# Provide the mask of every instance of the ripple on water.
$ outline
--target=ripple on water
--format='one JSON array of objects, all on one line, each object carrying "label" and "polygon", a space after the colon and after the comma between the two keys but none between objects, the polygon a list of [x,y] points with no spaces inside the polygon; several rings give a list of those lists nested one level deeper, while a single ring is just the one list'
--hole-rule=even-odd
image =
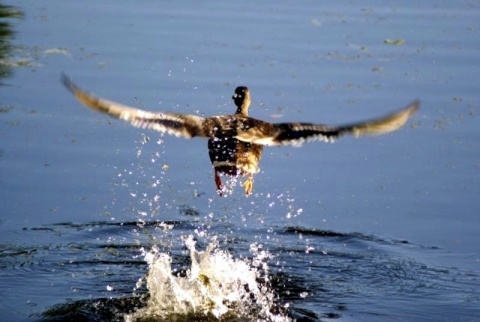
[{"label": "ripple on water", "polygon": [[[63,223],[26,229],[22,232],[27,240],[37,240],[37,245],[2,245],[0,259],[5,276],[11,278],[12,287],[28,287],[32,296],[29,303],[41,310],[47,302],[58,301],[58,294],[65,294],[65,303],[51,305],[41,313],[41,320],[48,321],[70,319],[123,321],[125,317],[135,320],[181,321],[219,319],[229,321],[250,320],[254,317],[262,317],[266,320],[293,319],[308,321],[354,317],[378,321],[400,317],[407,319],[417,317],[432,318],[455,314],[459,317],[475,316],[479,299],[479,276],[453,268],[435,267],[424,263],[423,258],[444,253],[441,249],[413,244],[403,240],[389,240],[359,233],[340,232],[288,226],[269,229],[270,239],[256,240],[258,231],[242,231],[241,237],[227,228],[222,220],[210,222],[210,236],[198,229],[200,224],[189,215],[189,220],[167,222],[151,221],[118,223],[110,222],[96,222],[81,224]],[[21,275],[24,286],[13,283]],[[12,292],[7,294],[12,302]]]}]

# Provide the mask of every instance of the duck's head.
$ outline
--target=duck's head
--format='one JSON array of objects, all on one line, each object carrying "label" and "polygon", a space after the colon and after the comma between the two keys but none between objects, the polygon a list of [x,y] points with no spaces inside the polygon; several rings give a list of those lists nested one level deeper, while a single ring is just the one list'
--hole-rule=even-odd
[{"label": "duck's head", "polygon": [[248,109],[251,103],[249,89],[245,86],[240,86],[236,88],[234,93],[232,97],[236,106],[237,106],[237,110],[236,113],[248,116]]}]

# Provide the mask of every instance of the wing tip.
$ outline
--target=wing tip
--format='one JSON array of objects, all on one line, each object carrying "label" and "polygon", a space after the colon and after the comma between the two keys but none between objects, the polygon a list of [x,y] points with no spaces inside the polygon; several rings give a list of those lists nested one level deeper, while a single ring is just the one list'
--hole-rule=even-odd
[{"label": "wing tip", "polygon": [[76,86],[71,79],[71,78],[64,73],[62,71],[60,78],[61,83],[69,90],[73,93],[77,88]]},{"label": "wing tip", "polygon": [[420,108],[420,106],[421,104],[419,99],[415,99],[407,108],[408,112],[409,112],[409,116],[410,116],[417,112]]}]

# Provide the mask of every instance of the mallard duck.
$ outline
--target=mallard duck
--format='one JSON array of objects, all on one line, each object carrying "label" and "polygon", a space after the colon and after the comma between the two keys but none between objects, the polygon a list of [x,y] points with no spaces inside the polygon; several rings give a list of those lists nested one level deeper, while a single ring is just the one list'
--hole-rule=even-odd
[{"label": "mallard duck", "polygon": [[195,115],[147,111],[127,106],[98,97],[82,90],[73,83],[71,79],[62,74],[62,82],[80,102],[92,109],[129,122],[137,127],[150,129],[189,139],[195,137],[207,138],[209,155],[214,171],[215,182],[218,194],[222,197],[223,185],[219,174],[231,176],[248,176],[243,184],[246,196],[251,195],[253,187],[253,177],[259,170],[258,164],[261,158],[264,146],[277,146],[288,145],[299,146],[303,143],[316,140],[330,142],[344,135],[348,134],[358,137],[364,135],[375,135],[389,132],[399,129],[419,109],[420,103],[416,101],[406,107],[388,115],[372,120],[337,126],[323,125],[308,123],[271,123],[253,118],[248,115],[251,102],[249,89],[244,86],[237,87],[232,97],[237,109],[234,114],[208,117],[202,117]]}]

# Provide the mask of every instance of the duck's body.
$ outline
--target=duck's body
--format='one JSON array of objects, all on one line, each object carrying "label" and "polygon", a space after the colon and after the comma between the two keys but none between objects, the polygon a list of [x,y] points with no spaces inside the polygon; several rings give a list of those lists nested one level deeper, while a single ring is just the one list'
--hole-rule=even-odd
[{"label": "duck's body", "polygon": [[218,174],[224,174],[232,176],[248,176],[248,180],[244,183],[246,196],[251,194],[253,185],[253,175],[259,171],[258,164],[261,158],[263,146],[300,145],[306,141],[320,140],[330,142],[343,135],[348,134],[356,136],[387,133],[402,127],[406,122],[419,108],[419,102],[415,102],[399,111],[374,120],[339,126],[316,125],[311,123],[271,123],[255,119],[248,116],[248,109],[250,105],[250,94],[248,88],[243,86],[237,88],[232,98],[237,106],[236,114],[210,117],[205,118],[194,115],[145,111],[100,98],[81,90],[67,77],[62,76],[62,82],[72,92],[79,101],[91,108],[129,122],[135,126],[154,130],[185,138],[200,137],[208,138],[208,147],[210,159],[215,170],[215,183],[221,196],[223,186]]}]

